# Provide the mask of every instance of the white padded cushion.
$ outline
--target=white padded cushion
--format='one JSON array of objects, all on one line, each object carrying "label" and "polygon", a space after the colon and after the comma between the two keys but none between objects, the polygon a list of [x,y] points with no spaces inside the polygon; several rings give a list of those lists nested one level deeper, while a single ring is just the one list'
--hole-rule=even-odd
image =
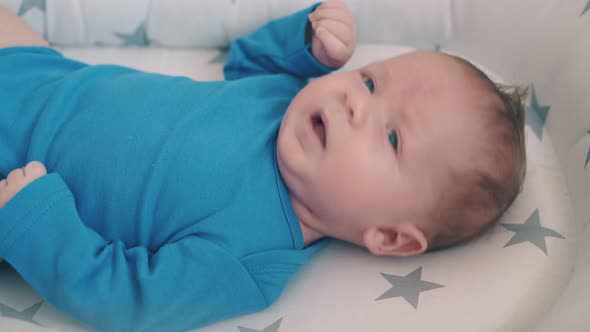
[{"label": "white padded cushion", "polygon": [[[294,1],[266,0],[201,1],[197,3],[183,0],[139,0],[129,1],[107,0],[46,0],[45,11],[33,7],[22,14],[23,18],[45,36],[53,45],[72,46],[143,44],[154,46],[214,48],[227,46],[234,38],[250,32],[271,19],[288,14],[317,2],[313,0],[298,0]],[[347,0],[359,24],[359,40],[368,43],[384,42],[411,45],[417,47],[427,47],[444,42],[453,32],[451,0],[399,0],[393,1],[371,0]],[[19,12],[21,0],[0,0],[15,12]],[[120,36],[136,34],[146,38],[128,39]]]}]

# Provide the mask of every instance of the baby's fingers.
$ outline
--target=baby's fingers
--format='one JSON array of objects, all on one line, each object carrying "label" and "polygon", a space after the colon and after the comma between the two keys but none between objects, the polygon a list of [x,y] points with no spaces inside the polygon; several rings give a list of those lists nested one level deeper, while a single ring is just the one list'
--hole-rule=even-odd
[{"label": "baby's fingers", "polygon": [[335,20],[343,23],[349,25],[353,25],[355,20],[354,21],[354,17],[350,11],[345,9],[339,8],[324,8],[320,7],[309,15],[310,20],[315,21],[328,19],[331,20]]},{"label": "baby's fingers", "polygon": [[322,21],[311,22],[313,30],[315,30],[320,27],[327,29],[331,34],[342,42],[348,47],[355,41],[355,37],[354,32],[351,27],[341,22],[332,20],[320,20]]},{"label": "baby's fingers", "polygon": [[344,1],[336,0],[327,0],[315,9],[309,16],[309,21],[314,31],[312,42],[312,54],[323,64],[332,67],[338,67],[342,66],[349,60],[353,53],[356,46],[356,38],[357,30],[355,21],[352,13]]},{"label": "baby's fingers", "polygon": [[335,36],[331,31],[326,28],[322,26],[318,26],[315,30],[315,34],[322,44],[328,56],[334,60],[338,60],[347,59],[348,55],[348,51],[347,46],[344,42]]}]

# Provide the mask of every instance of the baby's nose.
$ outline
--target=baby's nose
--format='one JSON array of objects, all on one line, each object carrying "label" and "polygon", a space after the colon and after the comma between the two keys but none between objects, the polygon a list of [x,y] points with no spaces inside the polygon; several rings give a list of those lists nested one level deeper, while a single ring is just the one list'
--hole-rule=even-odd
[{"label": "baby's nose", "polygon": [[361,101],[350,96],[347,96],[345,103],[346,110],[348,113],[350,123],[352,127],[359,128],[363,126],[367,120],[368,110],[365,106]]}]

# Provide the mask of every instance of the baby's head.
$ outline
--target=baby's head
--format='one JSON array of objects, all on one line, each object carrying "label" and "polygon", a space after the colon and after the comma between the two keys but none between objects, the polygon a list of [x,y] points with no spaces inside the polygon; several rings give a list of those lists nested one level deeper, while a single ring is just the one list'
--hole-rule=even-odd
[{"label": "baby's head", "polygon": [[289,189],[293,206],[302,226],[307,243],[323,236],[335,237],[367,248],[376,255],[412,255],[448,246],[473,238],[498,219],[510,205],[520,190],[525,174],[524,118],[521,94],[518,89],[508,93],[494,84],[478,69],[463,59],[443,53],[421,51],[410,53],[366,66],[358,70],[337,72],[314,80],[298,93],[289,106],[280,128],[277,144],[277,160],[281,174]]}]

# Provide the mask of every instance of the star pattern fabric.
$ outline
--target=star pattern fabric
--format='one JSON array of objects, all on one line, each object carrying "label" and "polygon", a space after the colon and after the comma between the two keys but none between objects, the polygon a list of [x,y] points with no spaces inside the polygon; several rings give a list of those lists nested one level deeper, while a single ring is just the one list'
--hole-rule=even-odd
[{"label": "star pattern fabric", "polygon": [[40,308],[43,302],[42,301],[35,304],[28,308],[21,311],[18,311],[10,307],[0,303],[0,312],[2,316],[7,317],[13,318],[30,322],[39,325],[33,318]]},{"label": "star pattern fabric", "polygon": [[590,0],[589,0],[584,9],[580,15],[581,16],[585,14],[586,12],[590,10]]},{"label": "star pattern fabric", "polygon": [[521,243],[527,242],[531,243],[543,251],[547,256],[548,254],[545,239],[545,237],[553,237],[562,239],[566,239],[561,234],[551,229],[542,226],[540,221],[539,210],[535,209],[531,216],[527,220],[524,224],[502,224],[503,227],[515,233],[509,241],[504,247],[506,247]]},{"label": "star pattern fabric", "polygon": [[26,14],[29,10],[33,8],[37,8],[42,11],[45,11],[45,1],[47,0],[23,0],[20,7],[19,8],[18,12],[18,16],[22,16]]},{"label": "star pattern fabric", "polygon": [[262,330],[258,330],[247,328],[240,326],[238,327],[239,331],[240,332],[279,332],[279,329],[283,318],[281,318],[276,321]]},{"label": "star pattern fabric", "polygon": [[145,26],[145,22],[141,22],[139,26],[137,27],[135,31],[129,34],[125,33],[115,33],[116,36],[123,41],[123,45],[127,46],[136,45],[144,46],[148,44],[147,36]]},{"label": "star pattern fabric", "polygon": [[539,140],[542,140],[543,129],[550,109],[550,105],[541,105],[536,94],[534,86],[532,86],[531,91],[531,97],[530,106],[526,106],[525,109],[528,114],[525,118],[526,124],[530,126]]},{"label": "star pattern fabric", "polygon": [[[590,160],[590,148],[589,146],[588,152],[586,157],[586,161],[584,167],[585,169],[588,164]],[[590,131],[589,129],[587,133],[590,135]]]},{"label": "star pattern fabric", "polygon": [[381,274],[387,281],[391,283],[393,287],[378,297],[375,301],[398,297],[402,297],[417,310],[419,295],[422,292],[438,288],[445,287],[442,285],[422,280],[421,277],[422,267],[417,268],[417,269],[405,276],[401,276],[382,273]]}]

